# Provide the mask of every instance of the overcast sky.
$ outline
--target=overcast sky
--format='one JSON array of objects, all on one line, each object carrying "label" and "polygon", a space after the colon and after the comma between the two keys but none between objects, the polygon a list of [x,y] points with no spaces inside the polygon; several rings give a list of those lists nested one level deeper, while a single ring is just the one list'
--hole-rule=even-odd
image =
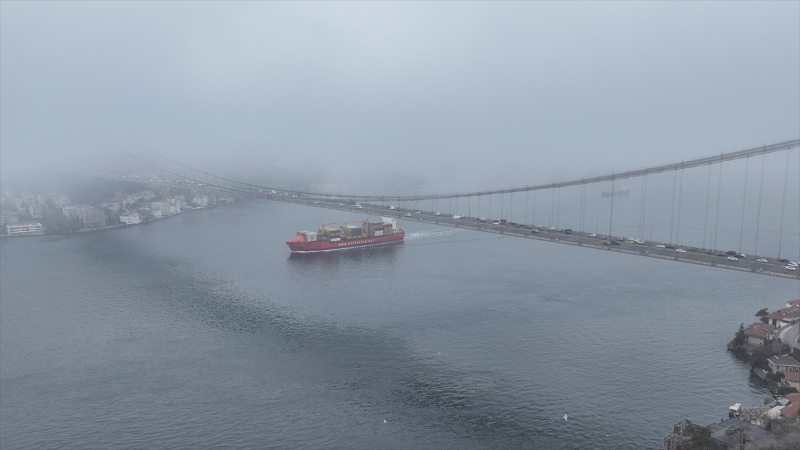
[{"label": "overcast sky", "polygon": [[111,2],[0,2],[0,169],[3,177],[37,171],[124,163],[115,147],[133,151],[146,147],[206,170],[233,173],[312,173],[320,181],[357,183],[363,175],[418,176],[449,185],[488,187],[543,183],[700,157],[800,136],[800,2],[620,2],[443,3]]}]

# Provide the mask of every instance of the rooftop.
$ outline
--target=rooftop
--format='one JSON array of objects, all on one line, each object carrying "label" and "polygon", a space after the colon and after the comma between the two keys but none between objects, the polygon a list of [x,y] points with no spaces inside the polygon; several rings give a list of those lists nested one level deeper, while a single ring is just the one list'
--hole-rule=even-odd
[{"label": "rooftop", "polygon": [[787,355],[774,355],[767,358],[769,362],[775,365],[788,366],[799,366],[800,368],[800,363],[792,357]]},{"label": "rooftop", "polygon": [[791,382],[800,382],[800,372],[786,371],[782,371],[783,374],[786,379]]},{"label": "rooftop", "polygon": [[785,397],[789,399],[792,402],[787,406],[783,407],[780,413],[787,417],[793,417],[797,415],[798,411],[800,411],[800,393],[793,393],[791,394],[787,394]]},{"label": "rooftop", "polygon": [[749,327],[745,332],[745,335],[761,337],[761,338],[765,337],[774,329],[774,325],[767,324],[760,322],[756,322]]},{"label": "rooftop", "polygon": [[725,434],[726,430],[730,427],[736,425],[744,426],[750,429],[747,434],[747,441],[753,441],[761,438],[765,436],[766,432],[764,429],[753,424],[734,417],[735,418],[730,418],[719,424],[713,424],[708,427],[712,430],[711,437],[716,440],[732,446],[736,448],[739,444],[734,436],[729,436]]},{"label": "rooftop", "polygon": [[785,318],[796,318],[800,317],[800,305],[793,305],[773,312],[766,315],[765,318],[770,319],[781,320]]}]

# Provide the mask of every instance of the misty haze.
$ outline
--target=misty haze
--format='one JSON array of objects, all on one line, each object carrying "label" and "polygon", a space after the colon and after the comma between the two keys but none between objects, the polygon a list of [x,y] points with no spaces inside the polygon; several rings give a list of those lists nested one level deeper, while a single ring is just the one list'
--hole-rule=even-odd
[{"label": "misty haze", "polygon": [[2,2],[0,10],[0,448],[53,448],[420,448],[646,449],[709,448],[789,449],[800,440],[800,122],[800,2],[391,2]]}]

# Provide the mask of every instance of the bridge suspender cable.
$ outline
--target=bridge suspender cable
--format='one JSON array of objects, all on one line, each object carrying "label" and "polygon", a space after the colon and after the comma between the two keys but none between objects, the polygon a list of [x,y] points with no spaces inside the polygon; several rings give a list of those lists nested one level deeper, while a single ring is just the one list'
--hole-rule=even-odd
[{"label": "bridge suspender cable", "polygon": [[785,167],[784,184],[782,200],[781,213],[781,217],[779,230],[778,249],[778,259],[781,259],[782,234],[784,219],[786,199],[787,183],[788,178],[789,158],[789,154],[787,151],[787,159]]}]

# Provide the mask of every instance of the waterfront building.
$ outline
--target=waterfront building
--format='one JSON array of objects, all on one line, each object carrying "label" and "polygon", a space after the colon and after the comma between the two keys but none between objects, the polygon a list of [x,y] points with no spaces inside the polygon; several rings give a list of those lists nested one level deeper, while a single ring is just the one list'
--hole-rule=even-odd
[{"label": "waterfront building", "polygon": [[773,373],[782,372],[800,372],[800,363],[792,357],[787,355],[774,355],[767,358],[768,364]]},{"label": "waterfront building", "polygon": [[159,210],[159,218],[165,215],[171,214],[170,201],[157,201],[155,202],[151,202],[151,212]]},{"label": "waterfront building", "polygon": [[78,205],[68,205],[62,207],[62,212],[64,217],[69,220],[78,218]]},{"label": "waterfront building", "polygon": [[786,406],[781,409],[781,414],[788,418],[796,418],[800,409],[800,393],[791,393],[784,396],[791,402]]},{"label": "waterfront building", "polygon": [[83,223],[85,228],[97,228],[105,226],[106,219],[104,211],[100,209],[91,207],[84,208],[79,208],[78,212],[78,216]]},{"label": "waterfront building", "polygon": [[209,206],[209,198],[206,196],[195,196],[193,199],[193,203],[200,207],[205,207]]},{"label": "waterfront building", "polygon": [[711,438],[717,441],[727,445],[733,448],[738,448],[741,444],[738,440],[737,436],[726,433],[730,427],[735,426],[745,427],[748,429],[744,438],[746,442],[752,442],[767,436],[766,430],[758,426],[735,417],[726,420],[718,424],[711,424],[708,428],[712,430]]},{"label": "waterfront building", "polygon": [[782,372],[786,381],[786,382],[789,387],[793,387],[800,390],[800,372],[784,371],[786,372]]},{"label": "waterfront building", "polygon": [[10,236],[33,235],[39,235],[43,234],[43,228],[41,223],[25,223],[21,224],[10,224],[6,225],[7,233]]},{"label": "waterfront building", "polygon": [[137,212],[131,212],[127,213],[120,214],[120,222],[124,223],[127,225],[133,225],[141,223],[141,219]]},{"label": "waterfront building", "polygon": [[791,325],[800,321],[800,305],[792,305],[773,312],[766,315],[761,318],[762,322],[770,324],[777,328],[781,328],[788,325]]},{"label": "waterfront building", "polygon": [[761,322],[755,322],[744,333],[746,343],[753,346],[762,346],[767,344],[771,339],[771,334],[775,327],[769,324]]}]

